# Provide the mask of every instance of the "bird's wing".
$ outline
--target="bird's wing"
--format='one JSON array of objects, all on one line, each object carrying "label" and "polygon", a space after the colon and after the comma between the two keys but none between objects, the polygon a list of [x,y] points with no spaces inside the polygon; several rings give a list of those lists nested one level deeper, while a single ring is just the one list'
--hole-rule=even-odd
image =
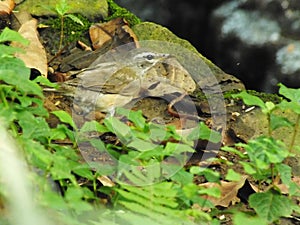
[{"label": "bird's wing", "polygon": [[80,80],[78,84],[79,85],[84,88],[95,91],[105,93],[112,93],[112,94],[125,92],[123,90],[129,87],[131,82],[133,82],[137,79],[136,76],[136,72],[131,68],[127,66],[120,63],[102,63],[93,68],[89,68],[77,76]]},{"label": "bird's wing", "polygon": [[149,89],[149,93],[157,93],[157,96],[160,96],[159,93],[165,93],[183,92],[192,93],[196,88],[196,84],[194,80],[186,69],[182,67],[178,61],[174,58],[171,58],[159,63],[158,63],[153,67],[148,70],[145,75],[141,78],[143,83],[142,87],[144,90],[147,86]]}]

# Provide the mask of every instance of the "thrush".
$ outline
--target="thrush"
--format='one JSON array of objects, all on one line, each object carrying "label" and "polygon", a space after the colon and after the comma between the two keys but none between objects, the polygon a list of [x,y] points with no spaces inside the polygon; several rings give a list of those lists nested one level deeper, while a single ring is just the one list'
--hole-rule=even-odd
[{"label": "thrush", "polygon": [[99,58],[86,69],[79,73],[75,78],[62,83],[58,91],[64,95],[74,96],[74,104],[80,107],[83,113],[88,113],[94,110],[104,112],[113,112],[116,107],[122,107],[129,103],[134,99],[150,96],[157,97],[177,92],[181,93],[184,92],[190,93],[195,90],[196,86],[194,80],[187,71],[180,64],[173,55],[146,51],[140,49],[136,49],[121,54],[117,52],[100,56]]}]

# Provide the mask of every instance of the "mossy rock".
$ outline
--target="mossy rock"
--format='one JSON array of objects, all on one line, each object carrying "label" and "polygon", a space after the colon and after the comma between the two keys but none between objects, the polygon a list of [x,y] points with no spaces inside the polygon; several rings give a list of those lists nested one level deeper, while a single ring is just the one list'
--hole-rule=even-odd
[{"label": "mossy rock", "polygon": [[104,18],[108,21],[115,18],[122,18],[126,19],[130,26],[137,25],[135,24],[141,23],[141,20],[135,15],[125,8],[122,7],[117,4],[112,0],[107,0],[108,6],[109,16],[106,18]]},{"label": "mossy rock", "polygon": [[[76,1],[66,0],[70,9],[68,13],[79,13],[84,16],[90,19],[102,17],[104,18],[107,17],[108,13],[108,5],[106,0],[78,0]],[[27,11],[36,16],[44,16],[51,15],[55,16],[55,13],[47,9],[47,7],[49,8],[50,7],[55,8],[56,4],[62,0],[26,0],[15,8],[17,9],[15,10],[22,11]]]},{"label": "mossy rock", "polygon": [[[132,27],[133,30],[137,36],[140,41],[146,40],[150,40],[163,41],[175,44],[177,44],[196,54],[197,56],[201,58],[214,74],[220,74],[224,73],[220,68],[215,65],[209,60],[200,54],[192,44],[186,40],[180,38],[171,32],[171,31],[164,27],[160,25],[150,22],[144,22],[136,25]],[[176,52],[176,56],[180,59],[181,58],[185,60],[186,56],[184,51],[181,55],[181,48]],[[159,46],[162,47],[166,47],[167,49],[167,46]]]},{"label": "mossy rock", "polygon": [[[233,121],[232,121],[227,125],[233,133],[240,139],[247,142],[261,136],[268,136],[268,129],[269,125],[268,123],[267,116],[258,108],[246,113],[245,113],[238,117]],[[300,177],[300,154],[299,150],[300,142],[300,133],[298,129],[295,137],[295,141],[292,150],[294,157],[290,157],[287,161],[292,168],[293,174]],[[282,141],[286,146],[288,150],[291,145],[292,140],[294,133],[294,127],[289,127],[285,126],[277,129],[272,132],[272,136],[274,139]],[[298,115],[290,110],[276,110],[274,113],[278,116],[284,117],[289,119],[294,124],[297,120]]]}]

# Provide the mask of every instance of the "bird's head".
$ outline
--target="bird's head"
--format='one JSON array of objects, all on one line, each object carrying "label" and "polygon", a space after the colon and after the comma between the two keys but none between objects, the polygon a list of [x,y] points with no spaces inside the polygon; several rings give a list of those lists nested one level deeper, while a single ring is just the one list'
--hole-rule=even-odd
[{"label": "bird's head", "polygon": [[170,55],[168,54],[159,53],[149,52],[140,52],[142,53],[137,53],[132,59],[132,64],[134,64],[139,70],[143,75],[147,70],[148,70],[157,64],[157,63],[162,61],[170,57]]}]

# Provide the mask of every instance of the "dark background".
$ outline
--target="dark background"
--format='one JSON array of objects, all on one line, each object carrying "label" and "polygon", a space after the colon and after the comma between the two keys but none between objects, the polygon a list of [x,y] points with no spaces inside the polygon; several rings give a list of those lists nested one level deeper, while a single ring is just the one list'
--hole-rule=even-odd
[{"label": "dark background", "polygon": [[[257,46],[246,43],[233,35],[229,37],[222,36],[221,31],[223,20],[212,15],[214,11],[224,4],[238,2],[237,0],[189,0],[185,1],[179,0],[115,0],[115,2],[131,11],[144,21],[151,21],[162,25],[168,28],[178,36],[187,40],[193,44],[198,50],[203,55],[209,59],[224,71],[237,77],[242,80],[247,88],[259,91],[272,92],[277,92],[277,83],[281,82],[292,87],[300,87],[300,81],[298,73],[291,76],[282,75],[280,68],[276,64],[276,53],[284,44],[281,38],[277,43],[267,44]],[[280,26],[285,27],[292,22],[287,20],[286,15],[288,10],[292,11],[300,9],[299,3],[294,0],[274,0],[270,1],[258,0],[245,0],[243,4],[240,4],[239,9],[251,12],[257,11],[261,15],[267,14],[267,17],[274,21],[278,20]],[[290,37],[291,32],[286,27],[285,29]],[[240,22],[236,21],[237,25]]]}]

